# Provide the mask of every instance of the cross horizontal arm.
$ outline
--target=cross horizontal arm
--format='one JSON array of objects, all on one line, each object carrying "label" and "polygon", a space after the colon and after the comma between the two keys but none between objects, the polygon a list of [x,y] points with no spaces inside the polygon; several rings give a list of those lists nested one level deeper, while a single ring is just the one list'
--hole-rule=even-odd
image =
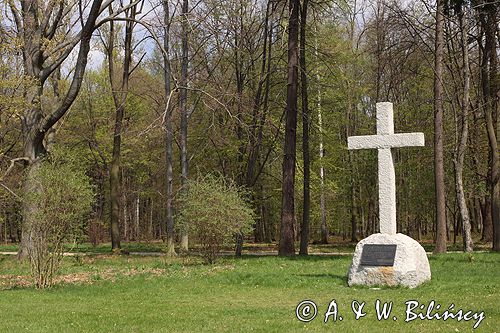
[{"label": "cross horizontal arm", "polygon": [[399,133],[401,134],[381,135],[376,135],[360,136],[348,137],[348,150],[363,149],[373,149],[396,148],[400,147],[421,146],[425,146],[424,133]]}]

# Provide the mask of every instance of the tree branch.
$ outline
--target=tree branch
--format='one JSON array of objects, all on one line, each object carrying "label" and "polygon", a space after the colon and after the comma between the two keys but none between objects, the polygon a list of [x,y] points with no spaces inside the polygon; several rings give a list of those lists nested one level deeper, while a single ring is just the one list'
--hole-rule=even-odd
[{"label": "tree branch", "polygon": [[68,110],[78,94],[83,80],[86,66],[88,61],[87,57],[90,50],[90,42],[95,26],[96,21],[99,15],[102,2],[102,0],[95,0],[92,5],[87,21],[81,32],[80,48],[77,59],[75,71],[70,87],[60,106],[56,110],[44,117],[38,129],[41,135],[44,135]]}]

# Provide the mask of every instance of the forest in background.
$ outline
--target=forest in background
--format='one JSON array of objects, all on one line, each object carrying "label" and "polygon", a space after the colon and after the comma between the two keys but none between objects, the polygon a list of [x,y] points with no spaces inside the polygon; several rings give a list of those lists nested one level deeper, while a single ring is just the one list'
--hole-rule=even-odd
[{"label": "forest in background", "polygon": [[[114,249],[121,241],[163,240],[187,249],[187,231],[176,227],[181,194],[187,187],[188,180],[215,173],[247,189],[256,217],[253,233],[245,237],[254,242],[279,242],[283,218],[283,205],[292,203],[292,237],[298,241],[305,226],[311,231],[301,239],[322,243],[337,239],[356,240],[378,231],[376,151],[347,152],[347,136],[375,134],[375,104],[384,100],[394,103],[395,132],[425,132],[426,147],[395,150],[399,231],[417,239],[439,240],[439,226],[449,242],[460,242],[469,229],[474,241],[493,242],[494,249],[500,249],[500,184],[498,115],[500,92],[500,76],[498,72],[499,24],[499,3],[493,0],[432,2],[426,1],[312,1],[306,0],[162,1],[26,1],[2,0],[0,18],[0,187],[0,242],[22,242],[23,228],[33,217],[34,208],[22,204],[23,193],[30,190],[30,172],[42,157],[54,152],[77,162],[92,181],[96,194],[91,214],[85,222],[85,239],[95,244],[112,240]],[[294,168],[294,192],[285,187],[284,164],[288,160]],[[434,167],[441,148],[443,177],[439,180]],[[442,149],[434,136],[442,127]]]}]

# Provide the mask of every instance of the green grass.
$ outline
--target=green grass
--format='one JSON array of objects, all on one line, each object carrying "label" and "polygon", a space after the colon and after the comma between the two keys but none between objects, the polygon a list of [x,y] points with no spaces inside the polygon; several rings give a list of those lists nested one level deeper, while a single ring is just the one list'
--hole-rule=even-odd
[{"label": "green grass", "polygon": [[[291,259],[272,257],[245,257],[241,259],[223,258],[214,266],[202,264],[199,259],[194,257],[169,259],[154,257],[110,256],[89,256],[65,259],[61,275],[72,276],[86,274],[91,277],[86,281],[74,284],[59,284],[48,290],[41,291],[28,287],[14,287],[0,292],[1,332],[468,332],[472,331],[473,321],[416,321],[404,323],[405,301],[413,299],[425,304],[433,299],[447,308],[451,302],[461,308],[485,312],[486,318],[475,332],[498,332],[500,327],[500,255],[496,253],[479,253],[471,258],[463,253],[429,257],[433,276],[432,281],[416,289],[386,288],[375,290],[368,288],[349,288],[346,284],[346,274],[351,257],[316,257]],[[304,299],[314,300],[319,310],[318,318],[309,323],[301,323],[295,317],[295,306]],[[374,312],[375,299],[394,302],[393,314],[400,318],[396,321],[377,321]],[[0,275],[27,275],[28,266],[19,264],[12,256],[0,258]],[[324,324],[321,318],[332,298],[336,300],[344,320]],[[365,302],[366,317],[354,321],[350,305],[353,300]]]}]

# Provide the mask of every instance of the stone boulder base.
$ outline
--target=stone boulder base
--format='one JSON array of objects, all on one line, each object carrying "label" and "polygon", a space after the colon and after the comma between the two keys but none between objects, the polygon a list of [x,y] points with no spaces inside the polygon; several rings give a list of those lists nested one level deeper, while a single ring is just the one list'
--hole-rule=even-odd
[{"label": "stone boulder base", "polygon": [[[371,286],[376,285],[397,286],[399,285],[414,288],[426,281],[431,279],[430,267],[426,253],[422,246],[415,240],[403,234],[390,235],[388,234],[376,233],[364,239],[357,244],[352,263],[348,275],[348,282],[349,286],[358,285],[366,285]],[[397,247],[393,266],[364,266],[360,265],[363,246],[367,244],[396,244]]]}]

